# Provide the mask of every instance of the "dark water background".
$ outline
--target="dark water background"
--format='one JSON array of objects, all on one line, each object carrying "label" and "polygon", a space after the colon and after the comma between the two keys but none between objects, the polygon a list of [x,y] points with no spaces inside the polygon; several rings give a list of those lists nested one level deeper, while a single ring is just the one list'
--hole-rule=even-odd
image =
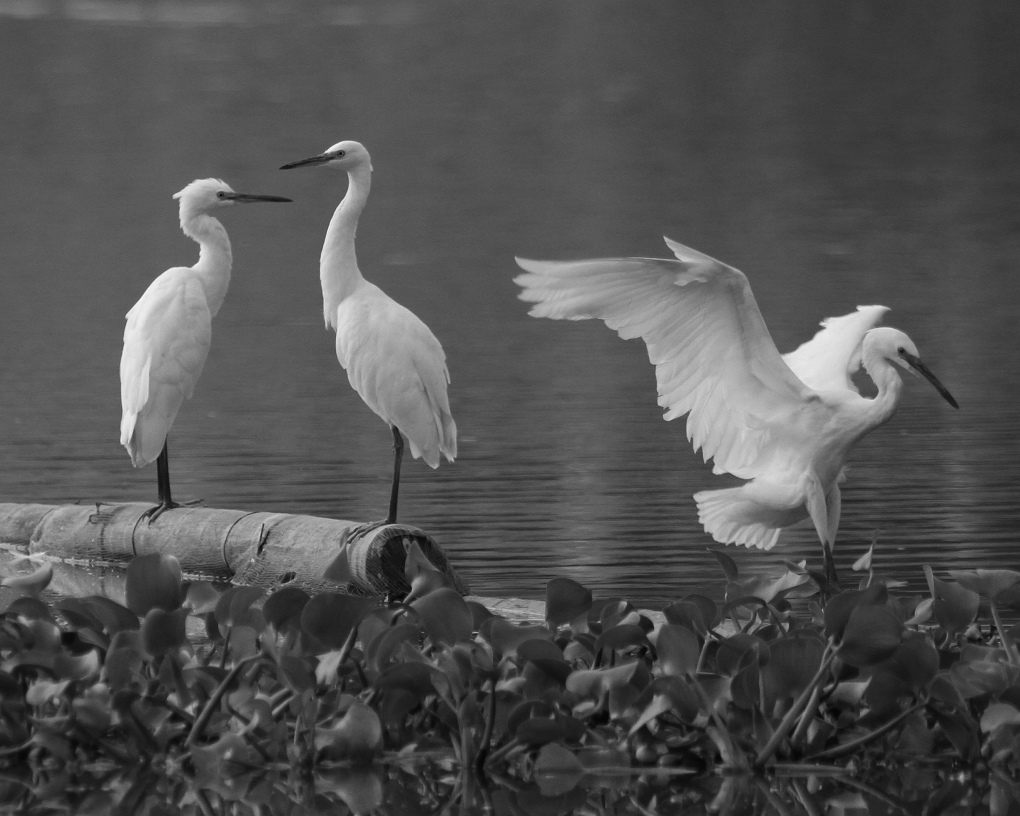
[{"label": "dark water background", "polygon": [[[390,469],[390,432],[348,387],[322,323],[317,261],[325,226],[346,186],[336,173],[275,170],[348,137],[365,142],[375,163],[372,196],[359,228],[359,256],[364,274],[421,316],[445,345],[452,375],[451,402],[460,431],[460,458],[437,471],[406,461],[401,516],[434,534],[480,594],[536,596],[554,574],[647,603],[718,587],[719,571],[689,495],[716,482],[686,444],[682,422],[663,423],[643,343],[623,341],[600,324],[535,321],[516,297],[514,256],[667,255],[663,233],[745,270],[778,346],[785,352],[812,334],[819,319],[874,302],[893,308],[887,322],[908,332],[963,407],[956,413],[920,381],[909,383],[898,417],[856,447],[845,491],[838,557],[845,566],[878,534],[878,568],[922,587],[922,567],[1018,566],[1018,464],[1020,187],[1020,5],[1003,2],[694,3],[659,0],[522,0],[518,2],[176,2],[0,0],[0,263],[4,308],[0,328],[0,499],[7,501],[143,500],[155,496],[155,469],[133,470],[119,442],[118,368],[124,313],[162,269],[195,261],[197,247],[179,233],[174,193],[194,178],[216,175],[240,190],[291,196],[296,204],[237,209],[223,216],[234,246],[234,276],[196,396],[180,412],[170,440],[175,497],[220,506],[369,519],[384,513]],[[819,554],[815,533],[804,526],[769,554],[728,550],[748,572]]]}]

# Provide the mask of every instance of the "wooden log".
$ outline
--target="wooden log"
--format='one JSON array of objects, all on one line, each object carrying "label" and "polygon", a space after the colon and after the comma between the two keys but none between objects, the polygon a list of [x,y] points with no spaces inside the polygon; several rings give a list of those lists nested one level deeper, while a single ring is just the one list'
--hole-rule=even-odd
[{"label": "wooden log", "polygon": [[[62,563],[88,565],[86,569],[59,569],[52,588],[65,596],[105,595],[123,603],[123,570],[134,555],[155,552],[174,553],[188,577],[273,589],[284,584],[300,586],[310,592],[337,591],[400,595],[409,589],[403,575],[404,542],[414,540],[437,569],[451,576],[462,594],[469,592],[466,583],[457,575],[440,546],[424,531],[402,525],[389,525],[370,531],[368,536],[357,536],[359,526],[356,522],[295,515],[193,507],[182,507],[163,514],[150,526],[140,516],[151,504],[121,504],[59,505],[0,503],[0,544],[4,550],[48,557]],[[545,604],[543,600],[467,596],[512,621],[543,622]],[[337,558],[345,541],[353,542],[361,554],[348,561],[359,583],[345,587],[322,577]],[[642,610],[658,627],[664,620],[661,612]],[[0,567],[10,567],[12,559],[0,551]]]},{"label": "wooden log", "polygon": [[[356,522],[309,516],[184,506],[162,514],[151,524],[143,516],[150,504],[27,505],[0,503],[0,541],[29,554],[43,554],[70,563],[124,564],[137,555],[156,552],[173,554],[189,576],[269,588],[294,583],[312,591],[345,589],[352,592],[401,595],[410,590],[403,573],[406,548],[413,540],[437,569],[449,575],[463,595],[468,588],[456,574],[440,546],[424,531],[404,525],[386,525],[368,529]],[[342,553],[343,546],[359,548],[360,557],[352,561],[352,584],[345,588],[324,578],[325,572]]]}]

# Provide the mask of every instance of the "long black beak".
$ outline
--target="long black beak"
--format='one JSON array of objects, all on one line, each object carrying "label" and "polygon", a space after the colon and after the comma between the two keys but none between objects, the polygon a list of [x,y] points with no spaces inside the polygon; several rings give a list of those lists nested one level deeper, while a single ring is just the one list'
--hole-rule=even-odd
[{"label": "long black beak", "polygon": [[927,379],[943,398],[953,407],[958,409],[959,405],[955,399],[948,390],[927,367],[919,358],[904,350],[900,350],[899,354],[914,370]]},{"label": "long black beak", "polygon": [[249,194],[241,193],[224,193],[223,197],[230,200],[240,203],[267,202],[292,202],[292,199],[278,196]]},{"label": "long black beak", "polygon": [[288,163],[280,167],[281,171],[300,167],[313,166],[323,164],[336,157],[330,153],[325,153],[316,156]]}]

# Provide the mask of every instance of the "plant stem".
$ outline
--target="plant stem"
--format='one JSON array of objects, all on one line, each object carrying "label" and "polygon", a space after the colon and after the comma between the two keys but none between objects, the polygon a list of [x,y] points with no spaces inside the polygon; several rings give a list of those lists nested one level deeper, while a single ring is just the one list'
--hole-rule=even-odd
[{"label": "plant stem", "polygon": [[489,684],[489,697],[488,714],[484,731],[478,751],[473,764],[476,772],[480,774],[484,774],[485,761],[491,747],[491,741],[496,715],[496,681],[495,676],[491,676]]},{"label": "plant stem", "polygon": [[812,680],[799,696],[778,726],[770,739],[761,751],[755,761],[754,766],[760,769],[773,755],[781,742],[789,732],[797,718],[822,681],[836,655],[836,651],[834,647],[834,638],[830,638],[823,655],[822,662]]},{"label": "plant stem", "polygon": [[990,600],[990,607],[993,619],[1006,654],[1008,663],[1015,665],[1020,662],[1020,656],[1018,656],[1016,647],[1008,637],[999,613],[998,608],[994,600]]},{"label": "plant stem", "polygon": [[199,738],[217,706],[222,699],[230,685],[246,666],[262,658],[261,652],[244,658],[236,663],[211,696],[201,713],[195,721],[191,730],[185,742],[185,746],[190,746]]},{"label": "plant stem", "polygon": [[860,737],[829,749],[817,753],[805,758],[807,761],[823,759],[833,759],[845,754],[850,753],[876,739],[894,727],[907,717],[926,706],[926,702],[920,702],[899,714],[878,728]]},{"label": "plant stem", "polygon": [[802,713],[796,729],[791,738],[792,745],[798,745],[803,741],[812,720],[812,712],[818,707],[822,694],[822,685],[820,684],[815,687],[810,700]]}]

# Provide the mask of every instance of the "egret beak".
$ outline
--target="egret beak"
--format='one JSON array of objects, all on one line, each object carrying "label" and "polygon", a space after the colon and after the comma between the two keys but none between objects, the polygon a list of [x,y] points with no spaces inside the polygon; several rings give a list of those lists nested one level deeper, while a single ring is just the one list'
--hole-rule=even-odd
[{"label": "egret beak", "polygon": [[958,409],[959,407],[958,403],[948,390],[927,367],[919,358],[903,350],[899,350],[899,354],[911,367],[915,371],[927,379],[943,398],[952,406]]},{"label": "egret beak", "polygon": [[337,157],[331,153],[324,153],[319,155],[304,159],[288,163],[280,167],[282,171],[299,167],[314,166],[326,163]]},{"label": "egret beak", "polygon": [[249,194],[230,192],[225,192],[222,197],[227,200],[231,200],[237,203],[268,202],[292,202],[292,199],[278,196]]}]

